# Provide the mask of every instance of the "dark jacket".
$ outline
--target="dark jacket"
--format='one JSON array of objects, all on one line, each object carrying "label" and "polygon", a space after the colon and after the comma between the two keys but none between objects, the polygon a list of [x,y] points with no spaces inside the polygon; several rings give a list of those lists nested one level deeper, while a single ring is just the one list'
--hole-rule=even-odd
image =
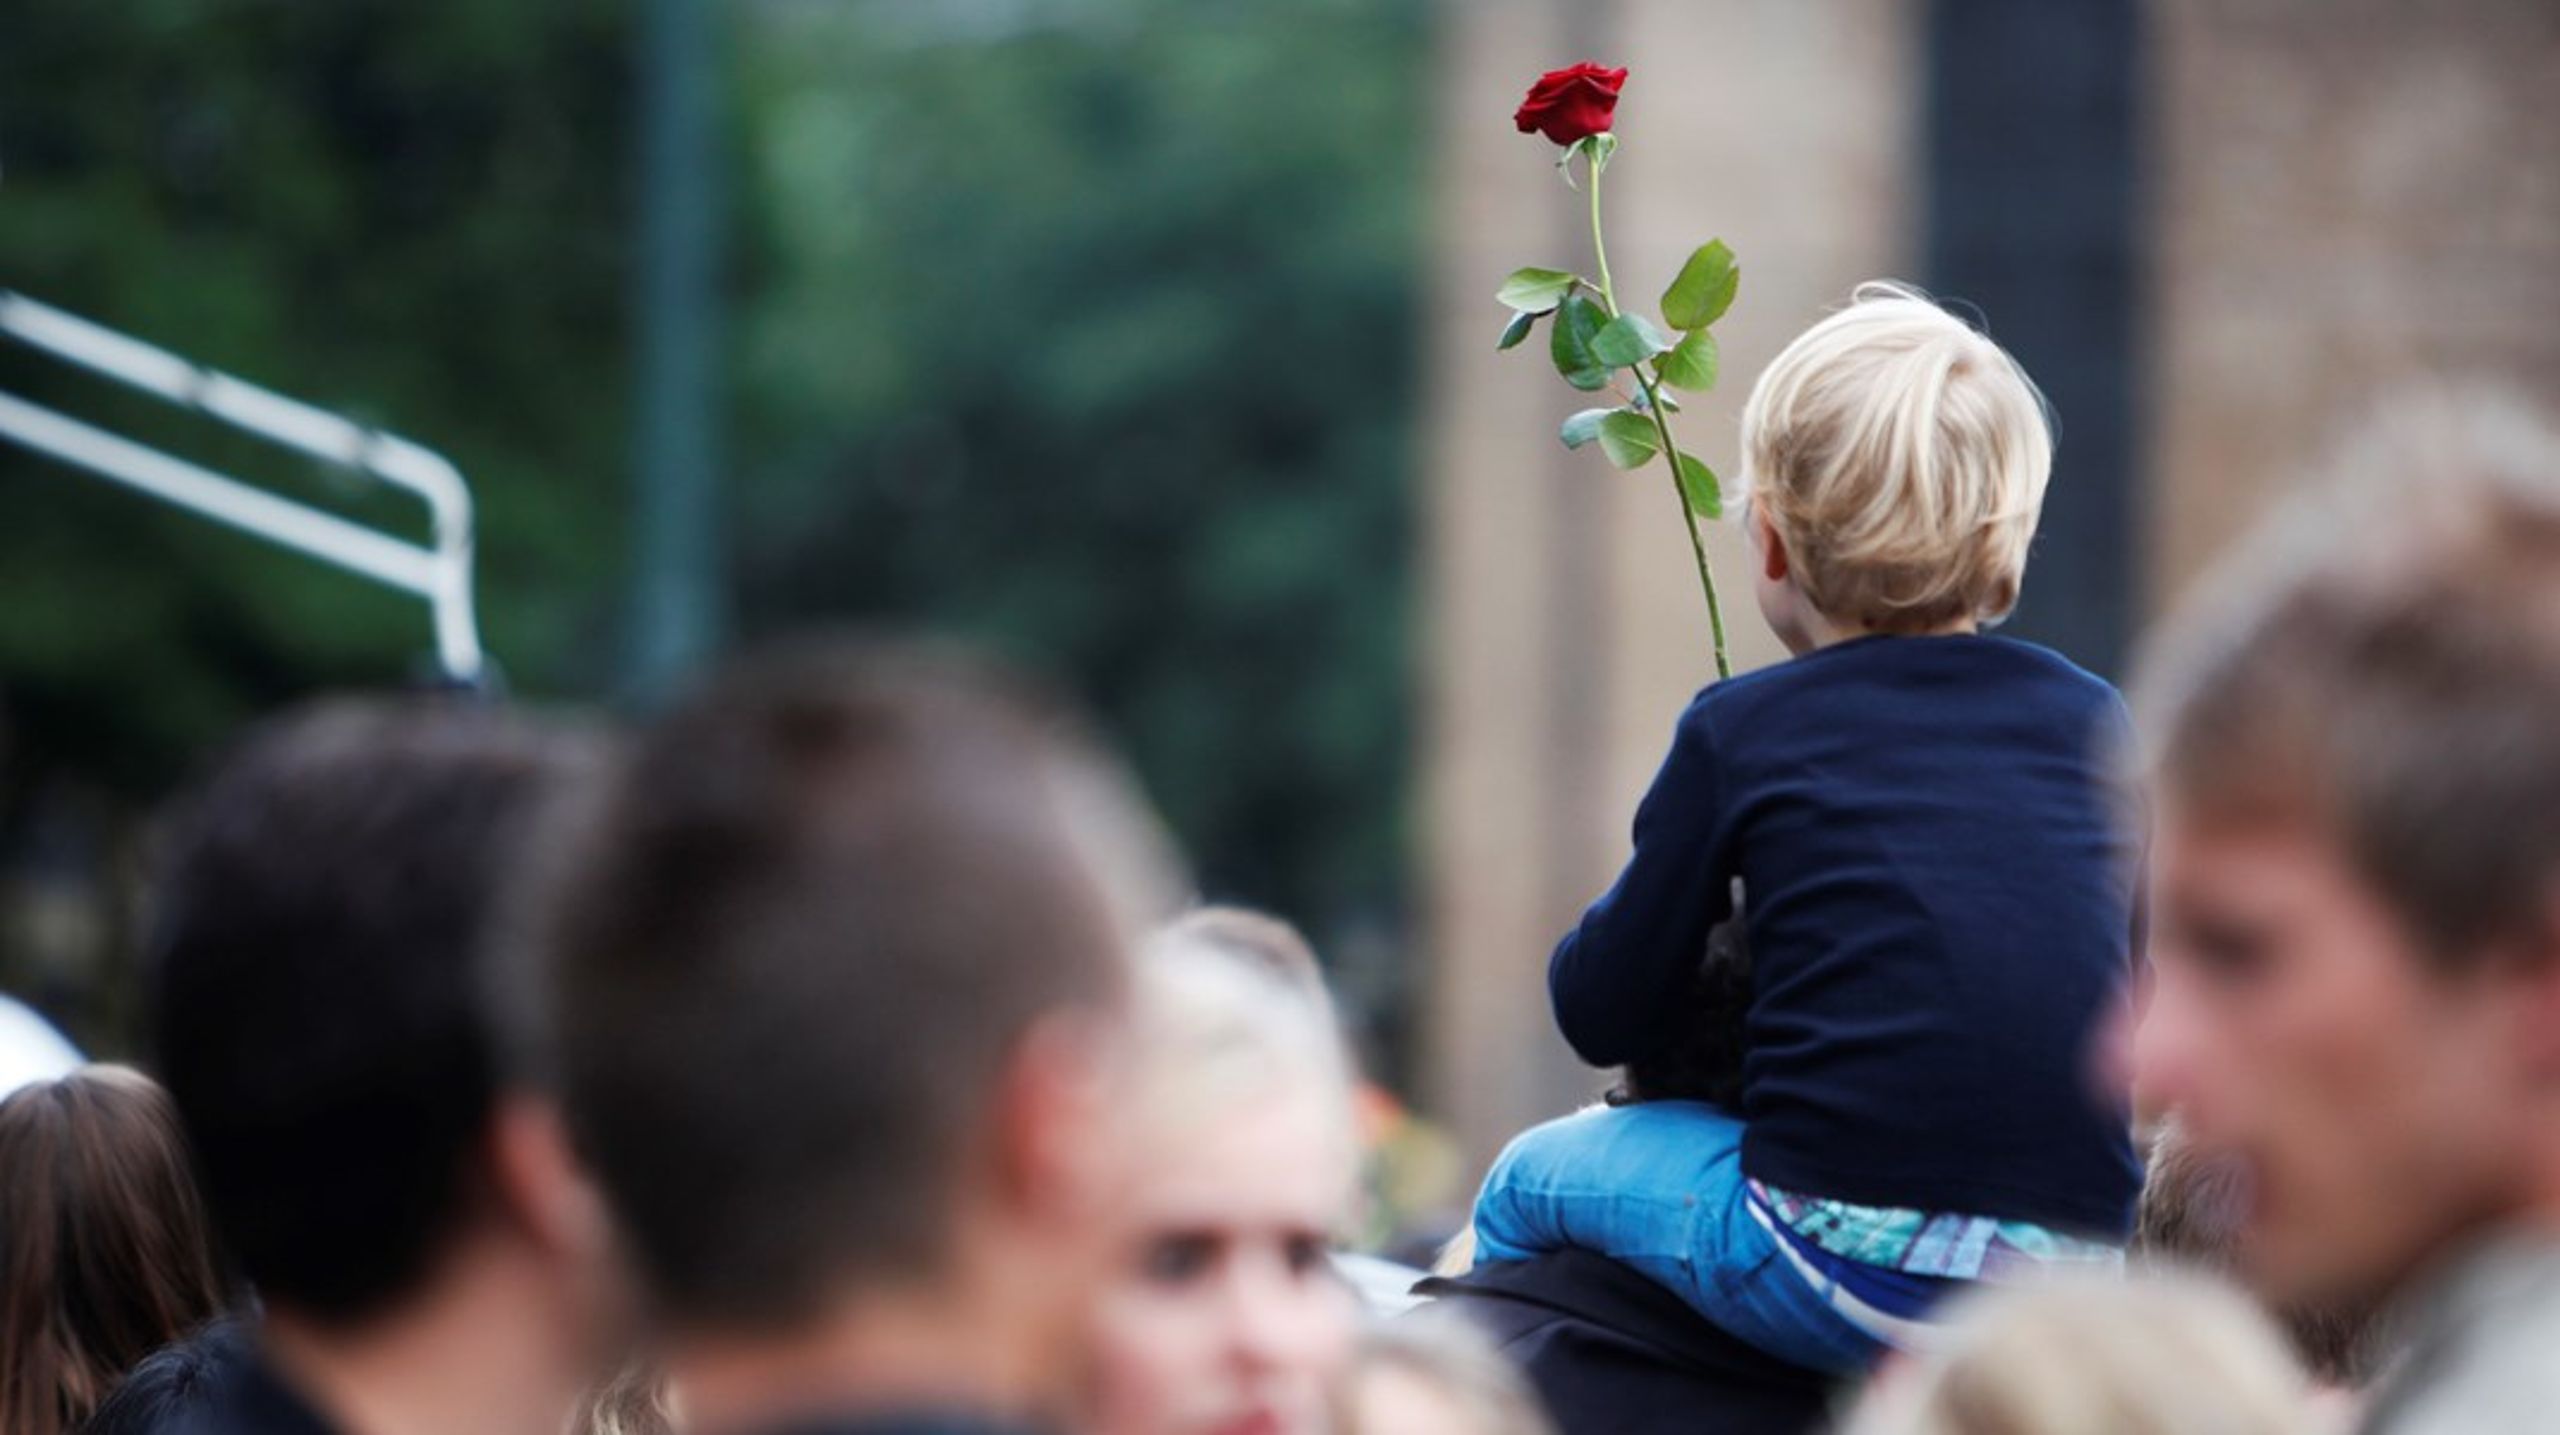
[{"label": "dark jacket", "polygon": [[1795,1435],[1820,1428],[1832,1405],[1829,1379],[1778,1360],[1711,1325],[1673,1295],[1616,1261],[1568,1248],[1525,1261],[1480,1267],[1463,1277],[1427,1279],[1415,1288],[1487,1332],[1539,1390],[1563,1435]]},{"label": "dark jacket", "polygon": [[2087,1079],[2091,1037],[2118,1005],[2132,973],[2141,844],[2122,814],[2116,755],[2131,739],[2123,702],[2107,684],[2047,650],[2002,638],[1961,636],[1856,638],[1708,687],[1683,714],[1661,771],[1637,812],[1629,864],[1550,957],[1549,991],[1561,1034],[1595,1067],[1646,1061],[1674,1045],[1698,1018],[1685,996],[1739,878],[1751,968],[1742,1087],[1742,1172],[1779,1190],[1859,1204],[2021,1220],[2060,1231],[2122,1238],[2142,1180],[2122,1099]]},{"label": "dark jacket", "polygon": [[243,1341],[236,1359],[229,1360],[202,1400],[167,1424],[150,1428],[173,1435],[336,1435],[335,1428],[254,1349],[254,1342]]}]

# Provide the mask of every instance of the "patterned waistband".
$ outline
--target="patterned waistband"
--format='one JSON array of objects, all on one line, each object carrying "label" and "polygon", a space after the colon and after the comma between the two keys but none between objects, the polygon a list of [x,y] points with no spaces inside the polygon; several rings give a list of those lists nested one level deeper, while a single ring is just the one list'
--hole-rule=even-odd
[{"label": "patterned waistband", "polygon": [[1754,1181],[1747,1183],[1749,1214],[1770,1234],[1791,1270],[1844,1319],[1881,1343],[1907,1350],[1927,1345],[1934,1309],[1945,1297],[1978,1282],[2010,1280],[2067,1267],[2121,1271],[2124,1257],[2120,1247],[2057,1234],[2028,1223],[1860,1206],[1779,1192]]}]

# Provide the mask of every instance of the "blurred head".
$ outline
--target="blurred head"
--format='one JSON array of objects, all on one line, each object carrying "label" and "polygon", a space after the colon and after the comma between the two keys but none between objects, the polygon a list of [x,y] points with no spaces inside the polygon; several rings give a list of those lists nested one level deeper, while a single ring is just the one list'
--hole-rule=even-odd
[{"label": "blurred head", "polygon": [[1426,1308],[1367,1331],[1360,1340],[1352,1367],[1340,1386],[1338,1429],[1345,1435],[1552,1435],[1554,1427],[1529,1383],[1484,1336],[1459,1318]]},{"label": "blurred head", "polygon": [[2044,1286],[1987,1287],[1952,1310],[1927,1355],[1900,1358],[1873,1381],[1843,1428],[1850,1435],[2294,1435],[2312,1429],[2306,1392],[2274,1331],[2255,1307],[2237,1292],[2197,1278],[2063,1281]]},{"label": "blurred head", "polygon": [[1334,1016],[1303,942],[1277,923],[1211,911],[1176,924],[1149,946],[1138,982],[1141,1046],[1133,1110],[1138,1179],[1128,1200],[1136,1237],[1133,1257],[1112,1282],[1100,1307],[1098,1357],[1087,1428],[1095,1435],[1311,1435],[1326,1428],[1329,1395],[1350,1349],[1357,1303],[1329,1261],[1333,1237],[1350,1219],[1359,1168],[1348,1062]]},{"label": "blurred head", "polygon": [[845,1312],[915,1298],[985,1323],[980,1337],[1044,1391],[1059,1383],[1108,1260],[1126,1149],[1118,1134],[1130,955],[1172,887],[1162,837],[1127,781],[1056,704],[1005,675],[948,655],[840,644],[789,649],[722,672],[658,722],[581,823],[538,922],[555,1069],[581,1149],[592,1158],[672,1342],[772,1343],[826,1328]]},{"label": "blurred head", "polygon": [[595,1262],[594,1208],[545,1118],[501,1065],[489,959],[499,912],[538,818],[593,767],[590,744],[461,698],[329,702],[258,728],[180,812],[157,886],[148,1006],[162,1074],[196,1149],[209,1203],[228,1246],[271,1310],[343,1327],[365,1322],[426,1289],[445,1256],[483,1236],[533,1261],[556,1266],[565,1296]]},{"label": "blurred head", "polygon": [[2560,1206],[2560,435],[2518,407],[2439,398],[2404,408],[2358,439],[2334,483],[2299,499],[2236,558],[2159,651],[2145,685],[2159,805],[2154,856],[2156,981],[2135,1049],[2148,1097],[2179,1112],[2194,1143],[2239,1169],[2239,1268],[2275,1301],[2356,1306],[2399,1290],[2416,1270],[2483,1229]]},{"label": "blurred head", "polygon": [[218,1315],[226,1299],[208,1222],[197,1194],[184,1140],[163,1091],[139,1073],[117,1066],[89,1066],[64,1077],[31,1083],[0,1102],[0,1427],[15,1435],[58,1435],[82,1423],[124,1374],[151,1352]]},{"label": "blurred head", "polygon": [[1828,622],[1876,632],[1925,632],[2004,618],[2015,605],[2050,471],[2053,445],[2041,397],[2008,353],[1910,287],[1879,280],[1859,286],[1851,304],[1797,337],[1759,377],[1741,415],[1743,478],[1754,537],[1761,547],[1760,596],[1764,612],[1790,645],[1802,648],[1789,589]]}]

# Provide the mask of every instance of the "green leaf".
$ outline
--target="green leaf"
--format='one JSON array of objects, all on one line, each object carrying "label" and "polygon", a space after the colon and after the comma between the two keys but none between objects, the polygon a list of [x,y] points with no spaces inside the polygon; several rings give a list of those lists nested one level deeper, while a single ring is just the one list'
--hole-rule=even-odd
[{"label": "green leaf", "polygon": [[1733,253],[1721,239],[1713,240],[1694,251],[1662,298],[1661,306],[1665,319],[1681,331],[1694,331],[1712,324],[1728,310],[1738,290],[1739,272]]},{"label": "green leaf", "polygon": [[1564,422],[1560,430],[1561,441],[1569,449],[1580,449],[1599,437],[1602,421],[1616,409],[1595,408],[1577,412]]},{"label": "green leaf", "polygon": [[1523,310],[1515,313],[1503,330],[1497,345],[1498,350],[1508,350],[1523,342],[1535,326],[1536,320],[1541,316],[1537,313]]},{"label": "green leaf", "polygon": [[1691,512],[1701,518],[1712,520],[1720,518],[1724,509],[1719,479],[1706,464],[1692,455],[1684,453],[1678,459],[1678,480],[1684,499]]},{"label": "green leaf", "polygon": [[1592,342],[1592,351],[1597,358],[1612,369],[1632,366],[1674,348],[1674,342],[1642,315],[1629,313],[1609,321]]},{"label": "green leaf", "polygon": [[1579,283],[1577,276],[1564,271],[1526,266],[1515,271],[1502,282],[1495,296],[1499,302],[1527,314],[1542,314],[1553,310]]},{"label": "green leaf", "polygon": [[1653,421],[1629,409],[1611,410],[1599,421],[1597,435],[1602,448],[1611,463],[1621,469],[1634,469],[1651,460],[1659,451],[1658,434]]},{"label": "green leaf", "polygon": [[1719,347],[1712,333],[1704,329],[1698,329],[1685,335],[1678,345],[1660,359],[1654,371],[1663,385],[1693,391],[1713,389],[1719,374]]},{"label": "green leaf", "polygon": [[1571,386],[1586,392],[1599,390],[1607,386],[1611,369],[1593,353],[1592,342],[1609,320],[1599,304],[1578,292],[1567,295],[1558,307],[1555,322],[1551,327],[1550,354],[1556,368]]}]

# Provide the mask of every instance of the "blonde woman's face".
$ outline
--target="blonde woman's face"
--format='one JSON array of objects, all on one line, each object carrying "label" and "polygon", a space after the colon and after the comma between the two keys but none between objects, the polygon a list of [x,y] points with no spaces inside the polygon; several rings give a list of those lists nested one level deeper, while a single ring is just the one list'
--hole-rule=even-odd
[{"label": "blonde woman's face", "polygon": [[1344,1220],[1355,1184],[1354,1161],[1336,1091],[1280,1090],[1231,1111],[1144,1130],[1134,1214],[1140,1234],[1132,1262],[1113,1282],[1101,1303],[1091,1435],[1321,1435],[1328,1427],[1328,1396],[1348,1360],[1356,1318],[1354,1298],[1328,1261],[1331,1234]]}]

